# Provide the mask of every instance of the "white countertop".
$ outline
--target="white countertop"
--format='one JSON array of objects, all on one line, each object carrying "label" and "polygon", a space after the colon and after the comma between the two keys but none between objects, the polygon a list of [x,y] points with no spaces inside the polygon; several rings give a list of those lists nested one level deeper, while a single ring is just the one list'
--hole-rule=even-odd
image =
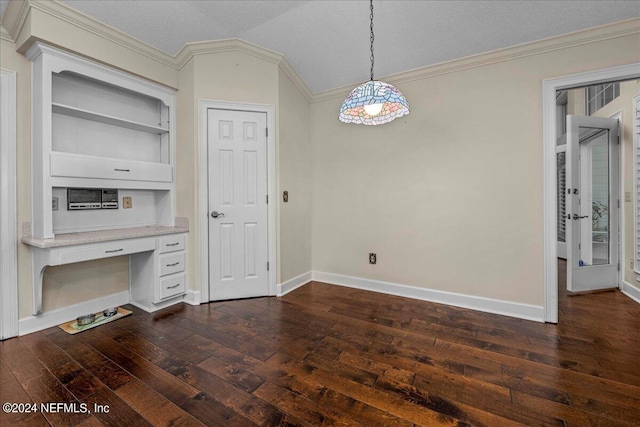
[{"label": "white countertop", "polygon": [[188,218],[181,217],[177,217],[175,221],[175,227],[155,225],[150,226],[93,231],[72,233],[58,234],[52,239],[48,239],[34,238],[31,234],[31,228],[28,222],[23,224],[22,243],[40,248],[49,248],[71,246],[136,238],[158,236],[171,234],[184,233],[189,232]]}]

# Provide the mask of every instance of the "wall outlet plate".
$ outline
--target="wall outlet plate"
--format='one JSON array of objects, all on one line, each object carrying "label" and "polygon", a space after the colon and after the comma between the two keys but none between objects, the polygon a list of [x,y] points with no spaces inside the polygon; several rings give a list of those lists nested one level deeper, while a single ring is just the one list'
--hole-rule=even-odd
[{"label": "wall outlet plate", "polygon": [[52,210],[54,211],[58,211],[59,209],[59,197],[52,197]]},{"label": "wall outlet plate", "polygon": [[374,253],[369,253],[369,263],[372,264],[376,264],[377,262],[377,255]]},{"label": "wall outlet plate", "polygon": [[123,201],[122,206],[123,204],[123,209],[128,209],[132,208],[132,197],[123,197]]}]

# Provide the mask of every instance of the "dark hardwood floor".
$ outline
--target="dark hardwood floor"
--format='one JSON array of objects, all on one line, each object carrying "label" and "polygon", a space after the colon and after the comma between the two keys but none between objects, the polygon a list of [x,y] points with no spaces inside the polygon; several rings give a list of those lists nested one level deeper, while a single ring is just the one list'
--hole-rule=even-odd
[{"label": "dark hardwood floor", "polygon": [[0,425],[165,426],[207,425],[212,426],[304,426],[327,425],[358,426],[467,425],[490,426],[640,426],[640,306],[617,291],[568,297],[561,291],[559,325],[544,324],[313,282],[280,299],[264,298],[216,303],[198,306],[178,305],[150,315],[134,308],[134,315],[73,336],[54,328],[0,343],[0,401],[21,403],[62,402],[93,405],[108,405],[110,412],[75,413],[60,411],[13,414],[0,413]]}]

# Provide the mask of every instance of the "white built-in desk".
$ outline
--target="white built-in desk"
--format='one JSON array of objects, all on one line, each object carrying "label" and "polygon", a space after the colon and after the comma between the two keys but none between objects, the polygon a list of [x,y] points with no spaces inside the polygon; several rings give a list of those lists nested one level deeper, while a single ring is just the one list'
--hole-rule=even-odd
[{"label": "white built-in desk", "polygon": [[40,239],[32,237],[29,224],[24,224],[22,242],[30,246],[32,250],[33,276],[33,315],[42,314],[42,296],[44,271],[48,267],[125,255],[129,255],[129,280],[131,303],[149,312],[157,310],[180,301],[186,292],[185,269],[185,260],[186,234],[189,230],[186,218],[176,218],[176,226],[151,226],[76,233],[58,234],[52,239]]}]

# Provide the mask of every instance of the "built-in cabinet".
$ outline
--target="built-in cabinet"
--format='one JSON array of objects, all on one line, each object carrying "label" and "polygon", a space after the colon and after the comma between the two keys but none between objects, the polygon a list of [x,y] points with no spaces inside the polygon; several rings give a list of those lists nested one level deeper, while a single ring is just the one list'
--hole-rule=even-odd
[{"label": "built-in cabinet", "polygon": [[[159,192],[154,206],[157,224],[173,226],[175,214],[175,94],[173,90],[161,86],[36,42],[27,52],[27,56],[33,63],[33,75],[32,218],[31,230],[35,238],[54,238],[55,232],[52,210],[53,189],[73,187],[133,189]],[[122,227],[139,225],[122,221]]]},{"label": "built-in cabinet", "polygon": [[[175,218],[175,92],[170,89],[40,43],[35,43],[25,55],[32,61],[32,215],[30,226],[25,227],[22,241],[32,247],[33,263],[33,314],[42,314],[43,275],[47,267],[128,254],[130,262],[130,302],[150,312],[180,301],[187,290],[185,268],[188,224]],[[118,193],[118,206],[84,208],[67,206],[67,191],[70,187],[75,195],[78,189],[105,189],[111,194]]]}]

